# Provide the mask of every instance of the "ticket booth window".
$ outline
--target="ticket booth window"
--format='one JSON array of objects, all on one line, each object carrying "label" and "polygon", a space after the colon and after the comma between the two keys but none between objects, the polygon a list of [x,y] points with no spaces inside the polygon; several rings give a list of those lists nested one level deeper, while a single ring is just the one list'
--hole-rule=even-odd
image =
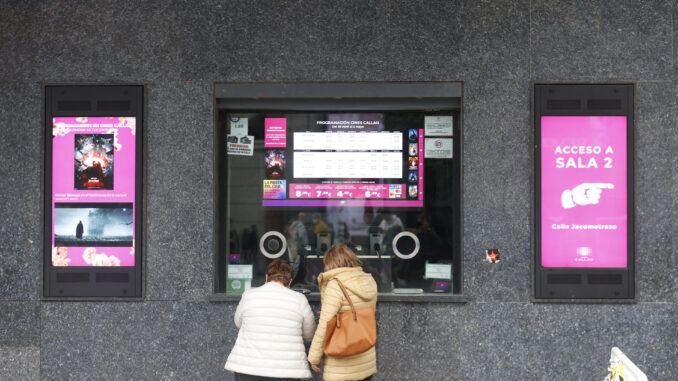
[{"label": "ticket booth window", "polygon": [[358,255],[365,271],[373,275],[381,294],[461,294],[461,249],[460,192],[461,138],[460,87],[457,83],[431,88],[409,85],[338,85],[216,85],[217,190],[218,225],[216,292],[236,294],[265,283],[265,267],[274,259],[287,260],[294,269],[293,288],[306,293],[318,293],[317,276],[324,271],[323,256],[334,244],[346,244]]}]

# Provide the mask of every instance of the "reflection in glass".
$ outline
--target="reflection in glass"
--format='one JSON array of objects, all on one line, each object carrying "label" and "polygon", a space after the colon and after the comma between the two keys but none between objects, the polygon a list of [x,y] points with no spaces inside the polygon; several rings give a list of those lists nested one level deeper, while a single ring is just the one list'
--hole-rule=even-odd
[{"label": "reflection in glass", "polygon": [[[380,292],[391,292],[395,289],[421,290],[425,292],[455,292],[454,279],[435,279],[426,273],[427,263],[455,266],[457,238],[459,162],[455,159],[428,159],[425,155],[425,115],[451,115],[457,120],[456,111],[421,112],[398,112],[360,113],[222,113],[220,130],[220,224],[225,227],[220,249],[228,258],[224,265],[252,264],[252,280],[246,280],[246,288],[263,285],[266,265],[275,258],[287,259],[294,269],[293,288],[317,291],[317,275],[323,271],[322,255],[334,244],[345,243],[353,249],[377,282]],[[231,137],[231,120],[237,120],[240,126],[246,119],[247,132],[253,141],[253,155],[229,153],[230,144],[238,144]],[[458,134],[456,121],[453,133]]]}]

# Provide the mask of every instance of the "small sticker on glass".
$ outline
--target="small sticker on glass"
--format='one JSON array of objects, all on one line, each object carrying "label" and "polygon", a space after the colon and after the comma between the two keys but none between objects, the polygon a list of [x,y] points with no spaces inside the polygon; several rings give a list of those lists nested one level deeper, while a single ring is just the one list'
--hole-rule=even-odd
[{"label": "small sticker on glass", "polygon": [[230,120],[231,130],[231,134],[240,137],[248,135],[248,118],[236,118],[232,117]]}]

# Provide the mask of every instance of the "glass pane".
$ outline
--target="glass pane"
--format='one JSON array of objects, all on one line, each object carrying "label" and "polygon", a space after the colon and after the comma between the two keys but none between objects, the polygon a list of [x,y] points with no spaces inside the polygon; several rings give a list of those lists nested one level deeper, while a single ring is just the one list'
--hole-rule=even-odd
[{"label": "glass pane", "polygon": [[455,157],[458,146],[458,111],[318,112],[224,112],[220,113],[219,138],[221,227],[226,227],[219,247],[225,258],[225,291],[240,292],[264,283],[266,265],[275,258],[285,259],[293,265],[295,274],[292,287],[317,291],[317,275],[323,271],[322,255],[334,244],[345,243],[355,251],[367,271],[373,274],[381,293],[404,290],[415,292],[452,292],[455,288],[453,277],[457,243],[459,164]]}]

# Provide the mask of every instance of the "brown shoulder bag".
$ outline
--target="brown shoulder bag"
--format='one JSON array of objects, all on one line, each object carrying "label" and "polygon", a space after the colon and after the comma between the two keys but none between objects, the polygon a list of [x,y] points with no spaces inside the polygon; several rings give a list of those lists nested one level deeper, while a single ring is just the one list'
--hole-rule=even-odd
[{"label": "brown shoulder bag", "polygon": [[346,290],[339,279],[332,278],[336,280],[348,302],[351,308],[351,311],[340,312],[327,323],[326,333],[324,341],[324,354],[336,358],[342,358],[362,353],[373,347],[376,343],[377,335],[375,315],[374,307],[369,307],[357,309],[354,306]]}]

